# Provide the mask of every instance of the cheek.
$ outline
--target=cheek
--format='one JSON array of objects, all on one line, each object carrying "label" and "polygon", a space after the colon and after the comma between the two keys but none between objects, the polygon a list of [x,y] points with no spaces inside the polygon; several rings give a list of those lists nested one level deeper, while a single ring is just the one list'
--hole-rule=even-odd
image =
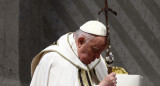
[{"label": "cheek", "polygon": [[88,51],[86,47],[84,46],[82,46],[82,47],[78,49],[78,53],[79,57],[84,56],[82,57],[86,57],[88,53]]},{"label": "cheek", "polygon": [[94,56],[91,52],[83,52],[81,53],[79,59],[80,57],[80,60],[84,62],[85,61],[89,61],[94,58],[92,57]]},{"label": "cheek", "polygon": [[88,60],[89,56],[89,55],[86,51],[82,50],[84,51],[79,51],[78,55],[80,60],[83,62]]},{"label": "cheek", "polygon": [[82,61],[80,62],[86,63],[87,59],[87,55],[83,53],[81,53],[79,57],[79,59]]},{"label": "cheek", "polygon": [[94,54],[89,50],[91,49],[84,49],[81,53],[83,57],[84,57],[88,58],[92,56]]},{"label": "cheek", "polygon": [[88,56],[89,55],[85,52],[83,51],[79,53],[79,58],[82,59],[86,59]]},{"label": "cheek", "polygon": [[80,60],[84,63],[91,59],[92,56],[93,58],[93,54],[91,50],[88,46],[86,47],[87,46],[82,46],[82,47],[78,49],[78,55]]}]

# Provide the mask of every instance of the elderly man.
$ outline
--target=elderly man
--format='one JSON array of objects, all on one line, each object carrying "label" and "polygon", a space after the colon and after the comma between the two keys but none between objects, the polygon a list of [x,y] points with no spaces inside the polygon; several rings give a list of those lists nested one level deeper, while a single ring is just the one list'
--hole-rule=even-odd
[{"label": "elderly man", "polygon": [[74,33],[68,33],[59,38],[57,42],[51,45],[42,51],[33,59],[31,67],[32,80],[30,86],[93,86],[97,85],[102,86],[116,86],[116,80],[115,73],[112,73],[108,75],[108,70],[105,61],[100,54],[104,50],[105,50],[107,44],[106,41],[106,28],[101,22],[92,20],[87,22],[81,26],[79,30]]}]

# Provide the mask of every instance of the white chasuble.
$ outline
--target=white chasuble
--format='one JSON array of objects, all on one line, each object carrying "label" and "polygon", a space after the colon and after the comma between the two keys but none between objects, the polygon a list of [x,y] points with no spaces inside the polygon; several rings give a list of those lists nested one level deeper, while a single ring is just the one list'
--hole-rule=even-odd
[{"label": "white chasuble", "polygon": [[98,59],[97,59],[88,65],[83,64],[79,59],[77,54],[75,41],[73,37],[73,33],[68,33],[59,38],[57,42],[52,45],[51,45],[42,51],[36,56],[34,58],[32,62],[31,68],[32,80],[30,84],[30,86],[93,86],[97,84],[107,75],[108,71],[106,64],[103,58],[101,57]]}]

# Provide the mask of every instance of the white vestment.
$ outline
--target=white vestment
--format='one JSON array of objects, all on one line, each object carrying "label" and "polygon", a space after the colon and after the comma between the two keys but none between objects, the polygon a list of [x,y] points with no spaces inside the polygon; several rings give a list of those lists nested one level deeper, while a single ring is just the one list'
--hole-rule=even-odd
[{"label": "white vestment", "polygon": [[[77,53],[75,41],[73,35],[73,33],[69,33],[64,35],[57,41],[57,44],[51,45],[42,51],[36,56],[32,62],[32,74],[33,72],[32,80],[30,84],[30,86],[93,86],[97,84],[108,74],[108,70],[105,62],[103,58],[101,57],[98,59],[97,59],[88,65],[83,64],[79,59],[77,55]],[[44,55],[44,52],[48,52],[46,53]]]}]

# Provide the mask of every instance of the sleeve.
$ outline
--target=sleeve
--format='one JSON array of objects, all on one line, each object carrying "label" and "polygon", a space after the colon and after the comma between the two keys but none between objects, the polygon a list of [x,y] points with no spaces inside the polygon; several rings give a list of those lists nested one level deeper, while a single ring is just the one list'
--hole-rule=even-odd
[{"label": "sleeve", "polygon": [[37,66],[31,81],[30,86],[47,86],[48,82],[48,79],[50,71],[51,66],[55,64],[56,62],[54,56],[55,58],[55,52],[50,52],[46,54],[45,54],[40,61],[38,65],[39,66]]}]

